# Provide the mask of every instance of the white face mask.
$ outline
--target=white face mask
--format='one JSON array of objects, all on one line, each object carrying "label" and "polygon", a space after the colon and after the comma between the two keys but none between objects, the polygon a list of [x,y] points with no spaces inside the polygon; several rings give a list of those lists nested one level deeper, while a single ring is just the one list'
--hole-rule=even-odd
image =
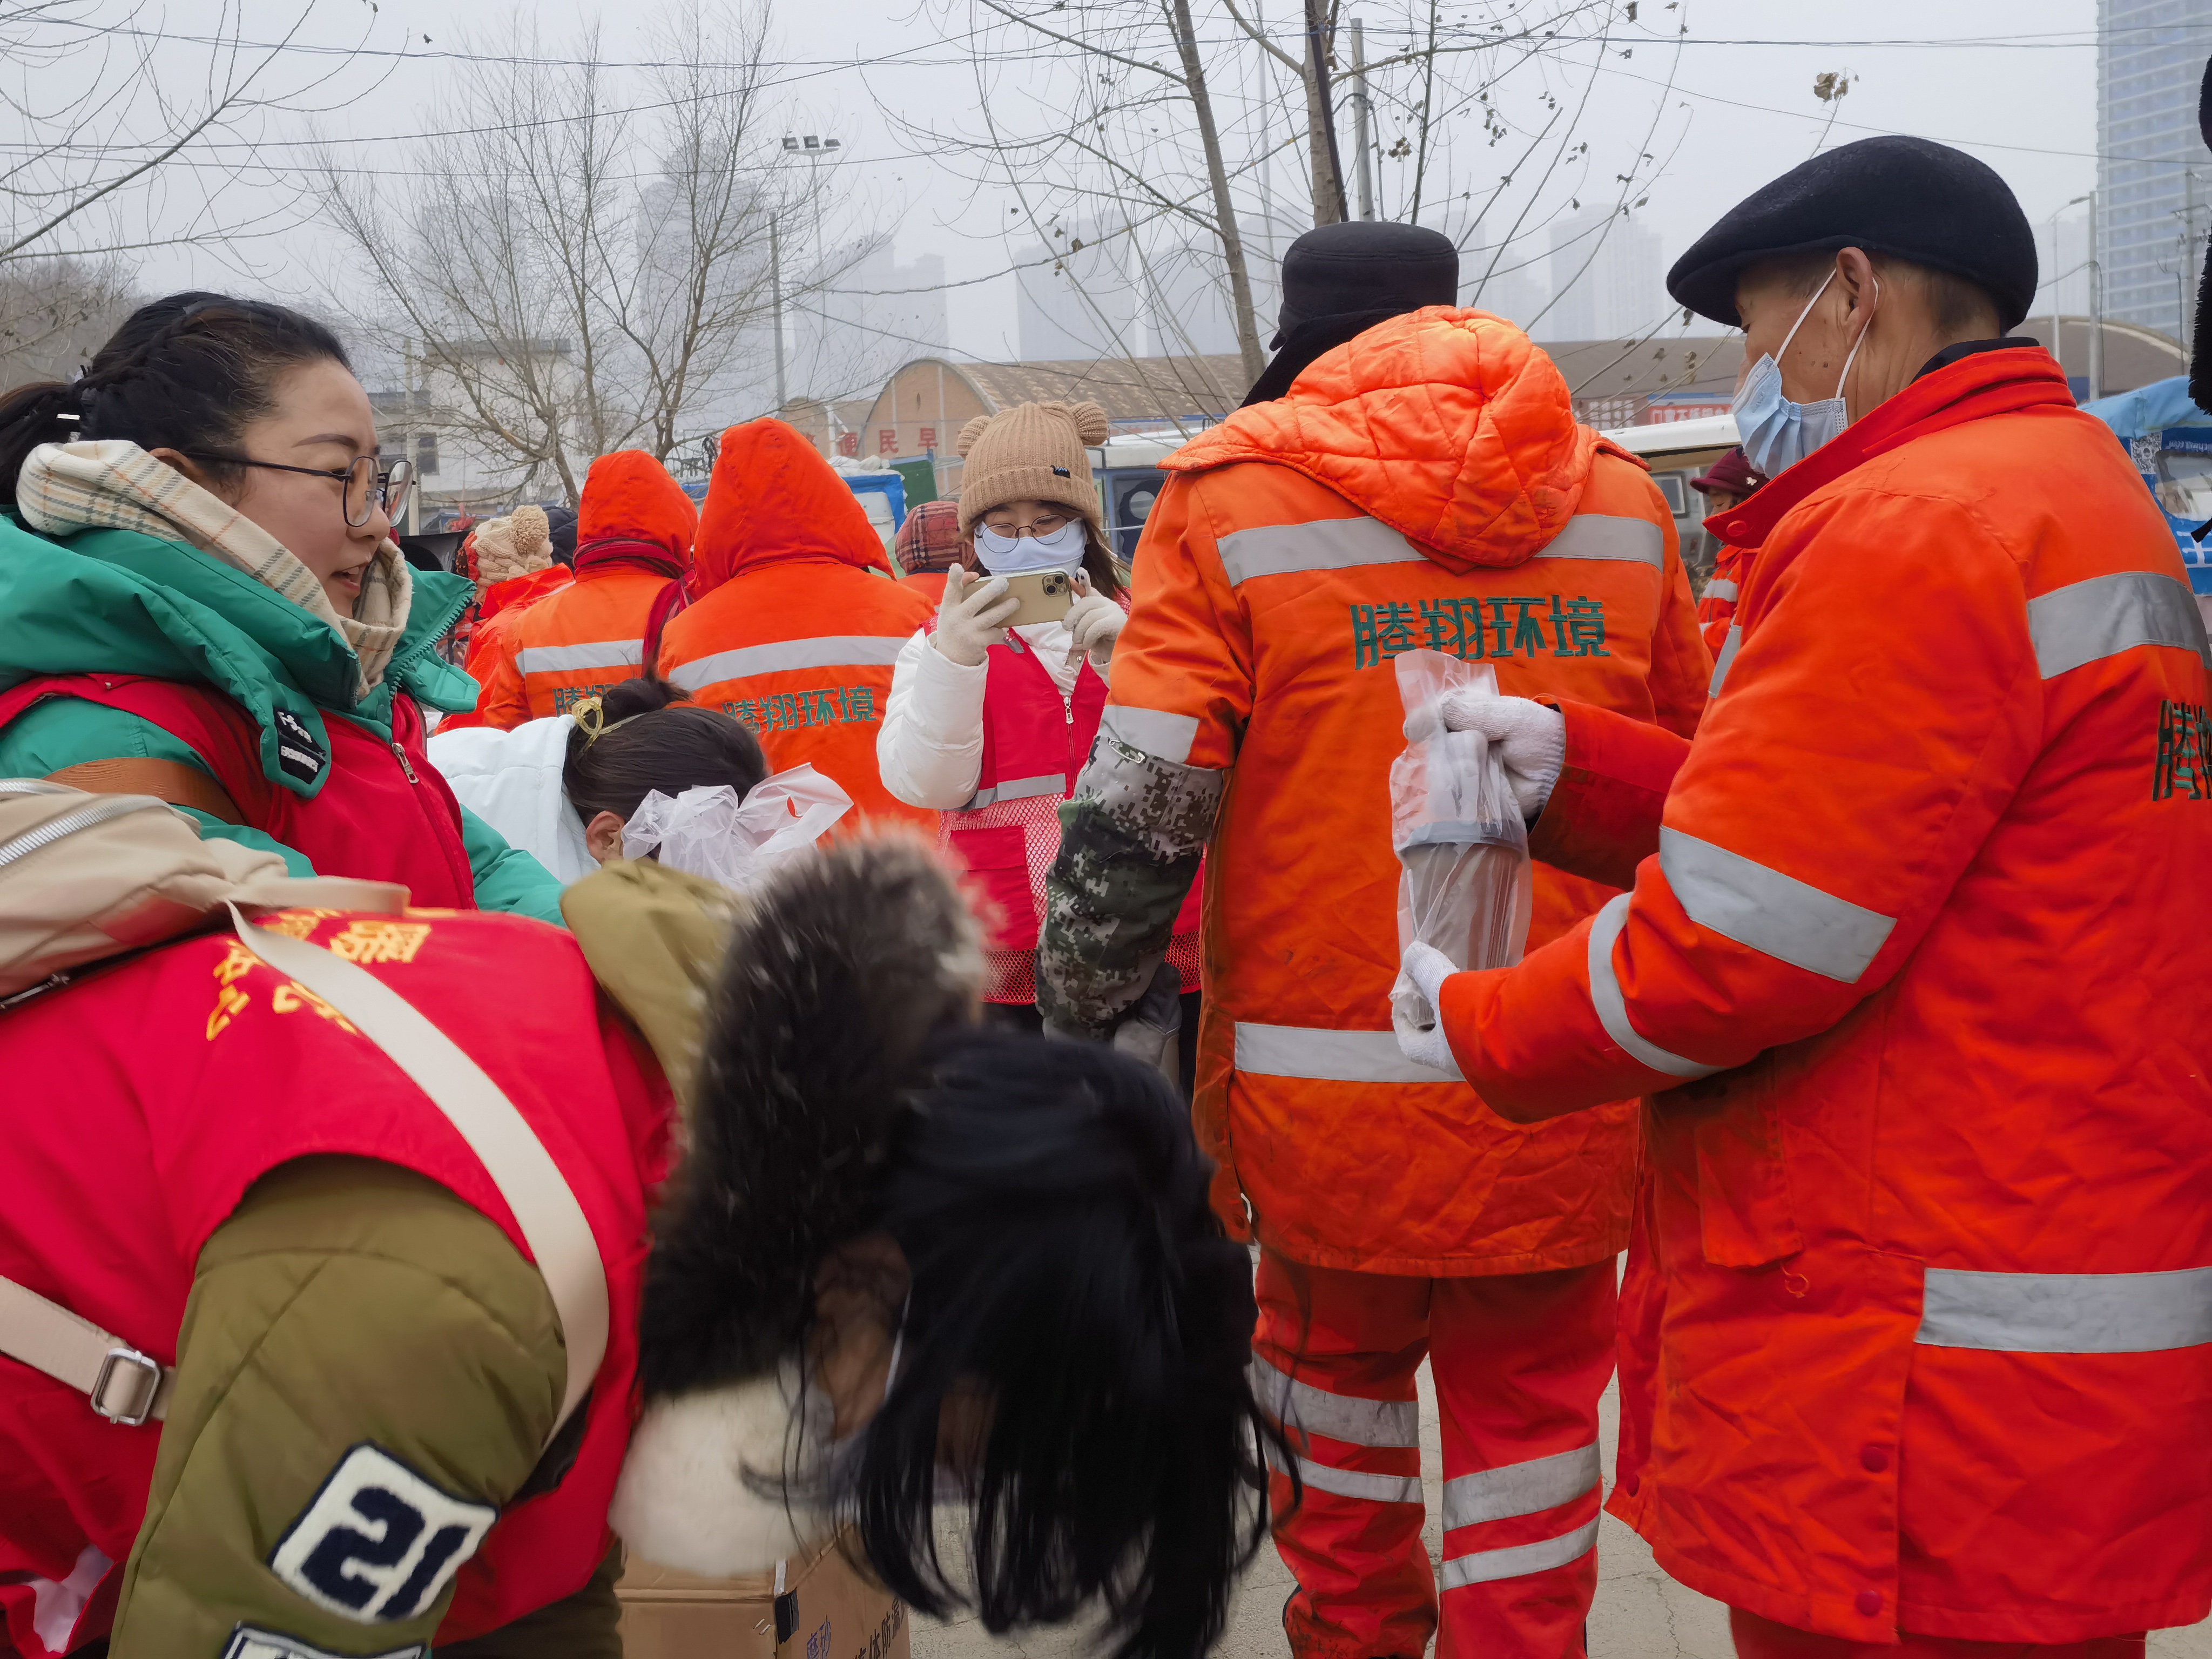
[{"label": "white face mask", "polygon": [[[1852,362],[1871,325],[1871,319],[1863,326],[1847,357],[1833,397],[1802,405],[1784,398],[1778,357],[1787,350],[1797,331],[1834,276],[1832,270],[1794,322],[1778,352],[1762,356],[1747,374],[1731,401],[1741,445],[1747,459],[1757,471],[1771,478],[1839,435],[1850,422],[1844,392]],[[1878,300],[1878,278],[1874,289]]]},{"label": "white face mask", "polygon": [[1085,521],[1075,518],[1048,534],[1018,537],[1003,536],[979,521],[975,530],[975,544],[980,563],[993,575],[1011,575],[1058,569],[1073,574],[1080,564],[1086,546]]}]

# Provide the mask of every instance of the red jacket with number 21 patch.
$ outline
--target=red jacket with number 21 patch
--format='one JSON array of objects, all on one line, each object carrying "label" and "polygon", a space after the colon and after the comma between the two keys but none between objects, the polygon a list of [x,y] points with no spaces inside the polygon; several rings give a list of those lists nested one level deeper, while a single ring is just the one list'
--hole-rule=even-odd
[{"label": "red jacket with number 21 patch", "polygon": [[1624,1434],[1613,1508],[1652,1541],[1661,1566],[1690,1587],[1785,1625],[1870,1644],[1907,1632],[1997,1643],[2061,1644],[2198,1621],[2212,1593],[2212,785],[2207,785],[2207,636],[2171,537],[2108,428],[2075,409],[2060,370],[2040,348],[1990,349],[1930,372],[1712,525],[1730,544],[1758,550],[1692,744],[1569,702],[1566,766],[1535,831],[1539,854],[1633,889],[1514,969],[1451,976],[1440,1000],[1454,1053],[1485,1099],[1521,1121],[1567,1121],[1595,1103],[1648,1092],[1650,1285],[1632,1255],[1623,1362]]},{"label": "red jacket with number 21 patch", "polygon": [[[440,910],[377,917],[307,909],[264,918],[264,924],[355,961],[428,1017],[502,1088],[555,1162],[598,1241],[610,1300],[610,1339],[592,1389],[537,1495],[483,1489],[477,1444],[437,1448],[437,1406],[397,1389],[354,1416],[284,1411],[262,1427],[287,1450],[283,1493],[244,1480],[216,1524],[143,1528],[161,1448],[228,1469],[240,1457],[223,1429],[184,1413],[134,1427],[104,1420],[81,1391],[0,1357],[0,1652],[37,1659],[79,1649],[107,1632],[137,1542],[117,1651],[172,1652],[167,1609],[188,1605],[216,1631],[298,1631],[297,1615],[325,1612],[358,1632],[356,1651],[421,1653],[421,1634],[392,1636],[436,1617],[441,1644],[492,1631],[580,1590],[608,1553],[607,1510],[629,1439],[647,1242],[647,1193],[665,1171],[671,1101],[656,1065],[605,999],[570,934],[526,918]],[[169,1367],[192,1335],[186,1309],[204,1249],[259,1178],[295,1160],[339,1154],[399,1166],[443,1187],[528,1249],[491,1177],[447,1116],[337,1011],[253,957],[235,935],[214,932],[102,968],[0,1014],[0,1134],[7,1144],[7,1202],[0,1206],[0,1272]],[[534,1446],[562,1396],[561,1377],[460,1420],[510,1419]],[[459,1328],[450,1284],[417,1313],[426,1345]],[[301,1287],[293,1307],[361,1283],[336,1256]],[[415,1431],[446,1455],[421,1470],[395,1463],[388,1449]],[[209,1655],[277,1650],[237,1639]],[[313,1368],[284,1380],[313,1395]]]}]

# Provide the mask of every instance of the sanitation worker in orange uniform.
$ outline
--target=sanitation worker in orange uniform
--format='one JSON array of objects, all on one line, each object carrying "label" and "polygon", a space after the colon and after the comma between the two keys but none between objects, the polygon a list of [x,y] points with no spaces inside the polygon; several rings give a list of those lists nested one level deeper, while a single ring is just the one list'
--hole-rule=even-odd
[{"label": "sanitation worker in orange uniform", "polygon": [[753,729],[775,770],[810,763],[846,790],[863,816],[907,820],[935,831],[937,815],[902,804],[884,787],[877,767],[876,746],[899,650],[934,612],[930,601],[896,580],[878,537],[849,488],[806,439],[781,421],[764,419],[731,428],[723,436],[702,512],[696,550],[696,602],[671,618],[662,636],[659,671],[703,706],[720,708]]},{"label": "sanitation worker in orange uniform", "polygon": [[1693,743],[1574,697],[1446,713],[1503,739],[1540,857],[1632,889],[1511,969],[1444,975],[1415,948],[1407,966],[1435,992],[1451,1055],[1491,1108],[1542,1133],[1643,1093],[1650,1187],[1628,1295],[1644,1314],[1624,1345],[1624,1436],[1613,1507],[1679,1581],[1729,1604],[1740,1654],[1827,1659],[1875,1650],[1960,1656],[2011,1643],[2079,1656],[2141,1653],[2145,1628],[2195,1623],[2212,1604],[2212,771],[2208,771],[2207,638],[2169,532],[2108,429],[2075,409],[2060,368],[2033,339],[2011,337],[2038,282],[2031,229],[2007,185],[1983,163],[1926,140],[1878,137],[1808,161],[1732,210],[1671,271],[1674,299],[1748,337],[1736,416],[1749,460],[1771,480],[1713,528],[1755,555]]},{"label": "sanitation worker in orange uniform", "polygon": [[[1291,1511],[1289,1468],[1276,1474],[1277,1546],[1298,1582],[1285,1623],[1300,1659],[1421,1656],[1434,1634],[1446,1656],[1579,1655],[1596,1571],[1598,1401],[1614,1365],[1615,1255],[1626,1242],[1637,1158],[1635,1089],[1601,1110],[1531,1133],[1492,1118],[1455,1070],[1401,1057],[1385,1000],[1398,968],[1388,772],[1406,720],[1392,662],[1418,647],[1492,665],[1504,690],[1582,697],[1670,743],[1695,729],[1710,671],[1667,505],[1639,463],[1575,422],[1567,385],[1543,352],[1502,319],[1456,307],[1458,257],[1449,240],[1420,228],[1364,222],[1313,230],[1288,252],[1279,353],[1241,411],[1177,453],[1135,558],[1135,595],[1098,737],[1063,817],[1037,968],[1041,1006],[1054,1030],[1104,1036],[1149,982],[1204,848],[1205,997],[1194,1103],[1200,1142],[1217,1162],[1216,1209],[1262,1244],[1255,1390],[1290,1434],[1304,1500]],[[1443,1413],[1444,1554],[1440,1584],[1425,1547],[1414,1373],[1430,1358]],[[1601,906],[1612,888],[1540,870],[1532,937],[1549,940]]]},{"label": "sanitation worker in orange uniform", "polygon": [[477,712],[484,723],[504,729],[561,714],[641,672],[649,618],[689,568],[698,515],[690,500],[661,463],[644,451],[624,449],[593,460],[581,494],[573,583],[533,605],[507,632],[483,667]]}]

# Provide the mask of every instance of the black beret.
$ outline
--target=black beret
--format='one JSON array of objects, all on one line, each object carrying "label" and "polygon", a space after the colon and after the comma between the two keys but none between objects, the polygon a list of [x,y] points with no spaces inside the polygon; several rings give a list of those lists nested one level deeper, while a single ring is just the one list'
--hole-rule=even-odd
[{"label": "black beret", "polygon": [[1279,348],[1292,329],[1318,318],[1381,310],[1401,313],[1458,301],[1459,254],[1451,239],[1431,228],[1389,222],[1349,222],[1316,228],[1300,235],[1285,252],[1281,264],[1282,297],[1278,331],[1270,349]]},{"label": "black beret", "polygon": [[1676,262],[1667,277],[1668,292],[1681,305],[1725,326],[1742,326],[1735,305],[1735,284],[1747,266],[1777,256],[1856,246],[1966,278],[1990,293],[2007,332],[2027,317],[2038,285],[2038,260],[2033,232],[2013,192],[1994,169],[1957,149],[1916,137],[1885,136],[1860,140],[1815,156],[1772,181],[1733,208]]}]

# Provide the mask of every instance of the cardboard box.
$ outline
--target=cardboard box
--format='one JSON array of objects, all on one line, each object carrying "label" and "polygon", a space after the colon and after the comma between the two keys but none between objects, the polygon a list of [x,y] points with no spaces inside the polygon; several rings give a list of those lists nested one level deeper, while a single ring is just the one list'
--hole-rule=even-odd
[{"label": "cardboard box", "polygon": [[625,1659],[909,1659],[908,1620],[904,1604],[864,1577],[847,1558],[847,1550],[858,1554],[849,1533],[811,1559],[788,1561],[775,1573],[731,1579],[706,1578],[631,1558],[618,1586]]}]

